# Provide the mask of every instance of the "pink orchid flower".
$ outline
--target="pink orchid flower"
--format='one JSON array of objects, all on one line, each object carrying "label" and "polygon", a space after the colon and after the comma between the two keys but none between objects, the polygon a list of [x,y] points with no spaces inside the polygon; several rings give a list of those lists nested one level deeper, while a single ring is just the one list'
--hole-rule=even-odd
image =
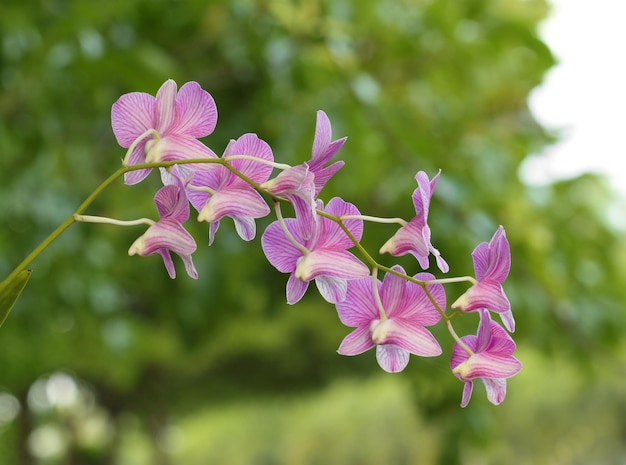
[{"label": "pink orchid flower", "polygon": [[191,255],[196,249],[196,244],[192,236],[184,228],[182,224],[189,218],[189,205],[182,186],[174,185],[166,185],[155,194],[154,199],[160,219],[155,223],[131,245],[128,252],[131,256],[136,254],[142,256],[151,255],[157,253],[163,258],[166,269],[170,277],[173,279],[177,276],[170,252],[179,255],[183,262],[188,275],[194,279],[198,277]]},{"label": "pink orchid flower", "polygon": [[394,256],[400,256],[410,253],[417,259],[422,269],[429,269],[429,255],[432,254],[435,258],[439,268],[443,273],[448,272],[449,268],[447,263],[441,256],[438,250],[433,247],[431,241],[431,231],[427,223],[429,210],[429,204],[440,175],[440,171],[430,180],[425,172],[421,171],[414,176],[419,186],[414,191],[412,197],[416,214],[408,223],[400,228],[380,249],[380,254],[389,253]]},{"label": "pink orchid flower", "polygon": [[[217,108],[211,95],[202,89],[197,82],[189,82],[183,85],[178,92],[176,83],[170,79],[165,82],[157,92],[156,97],[142,92],[134,92],[122,95],[113,105],[111,115],[113,131],[119,145],[125,148],[133,148],[124,161],[127,166],[133,166],[137,164],[195,158],[215,158],[215,153],[196,139],[210,135],[216,126],[217,118]],[[135,184],[143,180],[149,173],[151,169],[141,169],[125,173],[125,184]]]},{"label": "pink orchid flower", "polygon": [[[402,371],[408,364],[410,354],[427,357],[440,355],[443,351],[436,339],[425,327],[434,325],[440,321],[441,316],[421,286],[391,273],[387,273],[382,282],[377,279],[375,291],[371,276],[349,282],[345,300],[336,305],[339,317],[342,323],[356,329],[345,337],[338,350],[341,355],[358,355],[376,346],[377,361],[383,370],[392,373]],[[446,295],[441,284],[428,285],[428,290],[440,309],[444,309],[446,304]],[[434,279],[434,275],[427,273],[419,273],[414,278],[426,281]],[[404,275],[404,269],[397,264],[392,269]]]},{"label": "pink orchid flower", "polygon": [[450,365],[453,372],[459,379],[465,383],[462,398],[461,407],[467,406],[472,394],[474,379],[480,379],[485,386],[488,400],[495,405],[501,404],[506,395],[506,379],[512,377],[520,371],[522,367],[521,363],[512,355],[516,347],[515,343],[506,331],[497,323],[491,320],[489,312],[481,309],[478,331],[476,336],[472,335],[464,336],[460,340],[474,353],[470,355],[459,343],[454,344]]},{"label": "pink orchid flower", "polygon": [[[192,180],[188,185],[187,194],[191,203],[199,213],[198,220],[210,222],[209,231],[209,246],[213,243],[215,234],[219,227],[221,217],[229,216],[234,220],[237,233],[243,240],[250,241],[256,236],[256,227],[254,219],[263,217],[269,214],[270,209],[259,193],[248,183],[223,166],[218,165],[210,171],[196,171]],[[252,158],[235,158],[228,163],[249,179],[259,184],[267,180],[272,171],[273,154],[269,145],[254,134],[246,134],[235,140],[231,140],[224,153],[223,158],[241,155]],[[266,163],[254,162],[254,158],[259,160]]]},{"label": "pink orchid flower", "polygon": [[346,141],[347,137],[332,141],[332,132],[330,120],[324,111],[318,110],[311,159],[301,164],[286,169],[262,186],[271,194],[289,199],[296,212],[296,216],[301,219],[305,234],[313,228],[313,222],[317,221],[315,214],[315,202],[321,190],[334,174],[344,165],[344,161],[338,161],[328,166],[325,166],[335,154],[339,151]]},{"label": "pink orchid flower", "polygon": [[[286,291],[288,304],[294,304],[302,298],[308,287],[310,281],[314,280],[323,298],[331,303],[337,303],[345,298],[348,280],[360,278],[368,275],[369,271],[367,267],[347,250],[354,245],[350,239],[337,223],[325,217],[321,217],[313,226],[311,234],[305,234],[300,219],[286,218],[281,226],[281,221],[276,221],[269,225],[262,236],[262,248],[269,262],[281,272],[290,274]],[[350,215],[359,215],[358,208],[338,197],[331,199],[324,210],[322,200],[317,200],[317,208],[335,216]],[[360,241],[363,230],[363,220],[352,219],[344,221],[344,225],[356,240]]]},{"label": "pink orchid flower", "polygon": [[502,283],[507,277],[510,270],[511,258],[509,245],[504,228],[500,225],[489,243],[483,242],[476,247],[472,254],[476,278],[478,282],[471,287],[452,304],[451,308],[469,312],[484,309],[499,313],[503,323],[508,331],[515,332],[515,321],[511,311],[510,303],[503,289]]}]

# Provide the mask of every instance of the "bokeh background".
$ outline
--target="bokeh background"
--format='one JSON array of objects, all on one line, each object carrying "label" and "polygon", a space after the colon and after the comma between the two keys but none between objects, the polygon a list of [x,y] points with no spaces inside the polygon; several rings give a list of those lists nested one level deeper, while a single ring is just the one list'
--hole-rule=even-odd
[{"label": "bokeh background", "polygon": [[[348,329],[339,324],[334,308],[313,291],[293,308],[284,303],[286,277],[272,268],[261,253],[259,240],[242,243],[228,220],[223,221],[214,246],[206,247],[206,225],[189,225],[200,246],[194,258],[201,279],[189,280],[178,263],[179,278],[170,281],[159,257],[127,257],[126,250],[144,228],[75,224],[33,263],[32,279],[0,332],[0,465],[109,464],[113,465],[308,464],[623,464],[626,456],[626,357],[624,305],[626,290],[626,232],[615,225],[614,197],[603,178],[587,175],[541,187],[522,184],[517,173],[523,160],[559,138],[536,123],[526,99],[556,61],[536,32],[550,6],[543,0],[230,0],[2,0],[0,14],[0,276],[4,276],[118,166],[125,151],[117,146],[110,127],[110,106],[123,92],[142,91],[154,94],[164,80],[197,81],[216,99],[219,113],[218,129],[204,141],[220,154],[230,139],[252,131],[271,144],[277,160],[295,164],[309,158],[317,109],[324,109],[332,120],[334,137],[349,136],[339,156],[347,163],[322,192],[325,200],[339,194],[369,215],[411,217],[415,171],[443,172],[429,214],[434,243],[451,265],[451,275],[472,274],[471,250],[504,224],[512,247],[513,267],[505,285],[517,322],[516,340],[524,371],[509,381],[506,401],[497,408],[488,403],[479,385],[468,408],[460,409],[462,385],[448,370],[451,342],[443,327],[435,327],[445,352],[437,359],[413,358],[402,374],[383,374],[371,352],[351,358],[335,354]],[[127,219],[156,215],[151,199],[160,182],[154,175],[138,186],[112,185],[87,213]],[[363,244],[374,253],[394,231],[395,227],[367,224]],[[381,257],[381,262],[419,271],[413,259]],[[459,334],[474,332],[477,321],[472,314],[456,323]],[[465,289],[460,284],[447,287],[450,302]],[[259,231],[272,220],[260,220]]]}]

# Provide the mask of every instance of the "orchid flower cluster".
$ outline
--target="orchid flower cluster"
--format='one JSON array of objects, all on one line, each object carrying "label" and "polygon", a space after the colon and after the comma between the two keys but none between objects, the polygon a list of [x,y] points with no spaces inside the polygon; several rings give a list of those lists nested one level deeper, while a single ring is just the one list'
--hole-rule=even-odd
[{"label": "orchid flower cluster", "polygon": [[[507,379],[520,371],[522,365],[513,355],[516,346],[510,335],[516,328],[509,301],[502,288],[510,267],[510,249],[503,227],[499,227],[489,242],[479,244],[472,254],[475,276],[438,279],[428,271],[410,275],[399,264],[389,268],[378,264],[360,244],[365,221],[398,224],[399,228],[380,249],[380,253],[394,256],[413,255],[422,270],[428,270],[431,255],[442,273],[448,273],[449,266],[431,241],[431,231],[428,225],[429,206],[441,172],[431,179],[422,170],[415,175],[417,186],[412,194],[415,216],[408,221],[362,215],[356,206],[336,196],[325,203],[319,196],[325,185],[343,167],[344,161],[330,161],[346,142],[346,137],[332,141],[330,120],[323,111],[318,111],[310,159],[295,166],[275,162],[271,147],[255,134],[249,133],[230,141],[221,157],[198,140],[213,133],[217,122],[217,109],[213,97],[196,82],[188,82],[178,90],[175,81],[167,80],[154,96],[139,91],[123,95],[112,105],[112,129],[119,145],[127,149],[121,172],[128,185],[140,183],[155,169],[159,170],[163,186],[153,195],[159,219],[119,220],[82,214],[86,203],[72,216],[73,221],[134,225],[145,224],[148,229],[128,248],[129,255],[161,255],[170,278],[177,276],[172,254],[179,256],[190,278],[199,278],[191,256],[198,246],[184,225],[190,218],[190,204],[197,213],[197,221],[208,223],[209,245],[213,245],[222,218],[231,217],[241,240],[250,241],[256,237],[256,219],[267,216],[273,208],[276,219],[262,232],[261,245],[267,259],[279,272],[287,274],[286,301],[293,305],[301,300],[312,281],[324,300],[335,306],[341,323],[352,329],[339,345],[338,354],[354,356],[375,348],[377,363],[388,373],[400,372],[408,365],[410,354],[425,357],[442,355],[442,348],[428,328],[443,320],[454,341],[450,364],[451,371],[464,385],[461,407],[468,405],[475,380],[483,381],[490,402],[497,405],[505,399]],[[452,317],[473,311],[479,315],[478,334],[458,337],[453,328]],[[446,313],[446,296],[443,284],[467,280],[472,286],[451,305],[451,314]],[[291,204],[294,217],[283,217],[282,207]],[[491,318],[498,313],[504,327]],[[361,260],[350,249],[358,250]]]}]

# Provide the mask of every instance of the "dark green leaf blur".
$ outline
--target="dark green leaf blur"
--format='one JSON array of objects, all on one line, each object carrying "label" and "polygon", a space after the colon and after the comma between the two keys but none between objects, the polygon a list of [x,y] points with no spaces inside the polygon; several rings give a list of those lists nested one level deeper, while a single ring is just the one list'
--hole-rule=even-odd
[{"label": "dark green leaf blur", "polygon": [[[392,376],[381,372],[372,350],[358,357],[340,357],[335,351],[350,329],[341,325],[334,309],[311,288],[303,300],[293,307],[285,303],[286,276],[273,269],[261,252],[259,236],[272,217],[259,221],[257,238],[249,244],[238,239],[231,221],[225,218],[210,249],[206,224],[189,224],[200,246],[194,256],[200,279],[189,279],[176,256],[178,279],[170,280],[159,257],[129,257],[126,250],[146,228],[74,224],[33,263],[31,280],[0,330],[0,465],[398,464],[615,464],[626,455],[626,318],[626,233],[613,225],[616,204],[603,179],[589,175],[541,188],[523,186],[517,175],[522,160],[556,140],[530,114],[526,99],[556,61],[536,32],[549,7],[544,0],[32,0],[2,0],[0,14],[0,281],[118,167],[125,151],[117,145],[110,127],[110,105],[125,92],[141,91],[153,94],[166,79],[198,82],[215,97],[219,113],[217,129],[203,141],[220,155],[230,139],[252,131],[272,146],[276,160],[294,164],[309,159],[317,110],[323,109],[331,119],[335,138],[349,136],[338,156],[347,163],[321,193],[325,201],[338,194],[368,215],[411,218],[415,172],[443,173],[429,211],[433,242],[450,264],[450,276],[472,275],[471,251],[503,224],[512,247],[512,271],[505,285],[517,323],[517,354],[525,369],[508,383],[507,399],[498,408],[488,403],[478,382],[468,408],[460,409],[462,385],[449,371],[450,338],[442,324],[434,329],[445,355],[434,359],[412,358],[406,371]],[[122,219],[157,217],[152,198],[161,181],[155,173],[138,186],[112,185],[85,213]],[[373,254],[396,231],[396,226],[366,224],[363,245]],[[379,257],[388,266],[399,263],[412,273],[421,271],[413,258]],[[455,319],[458,334],[474,333],[478,315]],[[446,286],[450,304],[467,286]]]}]

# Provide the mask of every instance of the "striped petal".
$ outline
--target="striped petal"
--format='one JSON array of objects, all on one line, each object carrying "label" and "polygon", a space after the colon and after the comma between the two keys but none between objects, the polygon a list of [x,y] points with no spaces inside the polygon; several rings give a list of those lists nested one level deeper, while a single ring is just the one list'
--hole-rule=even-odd
[{"label": "striped petal", "polygon": [[360,354],[374,347],[369,331],[367,327],[359,327],[346,336],[340,345],[338,353],[342,355],[352,356]]},{"label": "striped petal", "polygon": [[[290,273],[295,270],[297,261],[302,255],[302,251],[295,247],[287,238],[278,221],[275,221],[268,226],[261,237],[262,248],[266,257],[271,264],[281,272],[286,273]],[[295,220],[288,218],[285,222],[287,228],[293,234]]]},{"label": "striped petal", "polygon": [[149,129],[155,128],[155,98],[147,93],[139,92],[132,92],[121,96],[113,105],[111,111],[111,121],[114,134],[119,145],[127,149],[138,137]]},{"label": "striped petal", "polygon": [[410,355],[408,351],[392,344],[386,345],[378,345],[376,348],[376,354],[377,360],[382,369],[390,373],[394,373],[402,371],[408,364]]},{"label": "striped petal", "polygon": [[374,300],[372,286],[372,278],[368,276],[360,279],[350,280],[348,283],[348,287],[345,300],[337,304],[336,307],[340,321],[345,325],[351,327],[369,327],[370,323],[380,317],[378,308]]},{"label": "striped petal", "polygon": [[301,300],[306,291],[308,287],[309,283],[296,278],[294,274],[292,273],[289,278],[287,283],[286,290],[287,303],[291,305],[296,303]]},{"label": "striped petal", "polygon": [[319,250],[315,250],[304,256],[298,261],[295,273],[298,278],[305,281],[309,281],[319,276],[329,276],[346,279],[354,279],[363,277],[369,275],[369,270],[366,266],[350,253],[345,251],[326,250],[323,249]]},{"label": "striped petal", "polygon": [[179,134],[187,135],[196,138],[204,137],[210,134],[214,131],[217,121],[217,108],[214,99],[208,92],[202,89],[198,83],[193,81],[186,83],[181,87],[175,100],[177,119],[176,123],[172,130]]}]

